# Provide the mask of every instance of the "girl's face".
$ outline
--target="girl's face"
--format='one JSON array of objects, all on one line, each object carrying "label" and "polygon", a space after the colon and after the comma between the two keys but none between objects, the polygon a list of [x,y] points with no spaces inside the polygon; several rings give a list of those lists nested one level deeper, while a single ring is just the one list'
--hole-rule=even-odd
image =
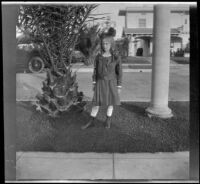
[{"label": "girl's face", "polygon": [[102,46],[105,52],[109,52],[111,47],[111,43],[110,40],[106,39],[103,39],[102,44]]}]

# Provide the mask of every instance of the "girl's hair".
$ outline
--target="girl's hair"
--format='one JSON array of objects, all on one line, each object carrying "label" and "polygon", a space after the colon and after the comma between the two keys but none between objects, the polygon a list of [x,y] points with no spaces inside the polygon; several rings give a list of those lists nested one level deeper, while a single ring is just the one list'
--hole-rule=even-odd
[{"label": "girl's hair", "polygon": [[116,34],[116,30],[112,27],[110,27],[108,31],[105,33],[104,31],[100,36],[101,43],[100,46],[101,52],[100,50],[101,54],[104,50],[103,48],[103,44],[102,44],[104,39],[108,39],[111,44],[110,53],[115,56],[118,55],[118,52],[116,48],[114,38]]}]

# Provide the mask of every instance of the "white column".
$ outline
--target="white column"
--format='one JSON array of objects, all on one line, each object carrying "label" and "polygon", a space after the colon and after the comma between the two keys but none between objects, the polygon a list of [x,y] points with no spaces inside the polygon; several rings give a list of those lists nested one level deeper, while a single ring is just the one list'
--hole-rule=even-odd
[{"label": "white column", "polygon": [[153,39],[153,47],[152,70],[152,75],[151,96],[151,100],[150,107],[147,108],[146,111],[149,116],[156,116],[162,118],[169,118],[173,116],[171,110],[168,106],[169,81],[169,76],[170,54],[170,9],[168,6],[164,5],[155,5],[154,8],[154,16]]},{"label": "white column", "polygon": [[127,11],[125,14],[125,28],[127,28]]},{"label": "white column", "polygon": [[189,34],[183,34],[181,35],[180,35],[182,39],[182,49],[185,49],[187,45],[187,44],[189,41]]},{"label": "white column", "polygon": [[135,51],[134,48],[134,39],[131,35],[131,37],[129,41],[129,54],[127,55],[131,56],[134,56]]},{"label": "white column", "polygon": [[143,41],[143,56],[146,57],[149,55],[148,41],[149,40],[145,39]]},{"label": "white column", "polygon": [[150,37],[150,54],[152,54],[152,49],[153,51],[152,47],[153,49],[152,45],[153,47],[152,43],[152,39]]}]

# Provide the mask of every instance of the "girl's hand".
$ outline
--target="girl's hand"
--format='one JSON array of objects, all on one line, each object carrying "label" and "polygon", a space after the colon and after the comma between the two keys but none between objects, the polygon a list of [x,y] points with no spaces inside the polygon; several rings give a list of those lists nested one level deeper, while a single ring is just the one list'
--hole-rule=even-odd
[{"label": "girl's hand", "polygon": [[118,90],[118,94],[122,93],[121,92],[121,87],[117,87],[119,88],[116,90]]},{"label": "girl's hand", "polygon": [[96,83],[93,83],[93,89],[92,87],[93,91],[95,91]]}]

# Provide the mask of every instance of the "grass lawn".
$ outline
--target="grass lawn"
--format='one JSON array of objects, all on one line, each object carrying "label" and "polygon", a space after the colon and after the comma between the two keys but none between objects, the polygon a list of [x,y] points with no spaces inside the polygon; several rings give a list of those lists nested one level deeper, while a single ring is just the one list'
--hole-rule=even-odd
[{"label": "grass lawn", "polygon": [[[122,58],[122,62],[124,63],[135,64],[151,64],[150,60],[153,58],[149,57],[136,57],[130,56],[126,58]],[[171,60],[177,63],[178,64],[189,64],[190,62],[190,58],[188,57],[171,57]]]},{"label": "grass lawn", "polygon": [[150,64],[150,63],[146,57],[136,57],[130,56],[126,58],[122,58],[122,63],[139,64]]},{"label": "grass lawn", "polygon": [[152,65],[147,65],[143,64],[145,65],[129,65],[128,68],[133,69],[152,69]]},{"label": "grass lawn", "polygon": [[81,130],[81,126],[85,124],[89,119],[89,113],[91,109],[91,104],[88,104],[85,112],[81,113],[72,110],[58,118],[52,118],[35,110],[35,107],[29,102],[17,102],[16,108],[17,122],[17,151],[39,151],[62,152],[131,152],[164,152],[185,151],[189,151],[189,102],[170,102],[169,107],[174,111],[174,117],[170,119],[161,119],[153,117],[152,120],[146,116],[144,110],[149,104],[145,102],[123,102],[121,106],[115,108],[112,121],[112,126],[110,130],[106,130],[103,126],[106,110],[105,108],[101,108],[96,120],[95,127],[90,128],[85,130]]},{"label": "grass lawn", "polygon": [[177,63],[180,64],[189,64],[190,62],[190,58],[188,57],[171,57],[171,61],[172,60]]}]

